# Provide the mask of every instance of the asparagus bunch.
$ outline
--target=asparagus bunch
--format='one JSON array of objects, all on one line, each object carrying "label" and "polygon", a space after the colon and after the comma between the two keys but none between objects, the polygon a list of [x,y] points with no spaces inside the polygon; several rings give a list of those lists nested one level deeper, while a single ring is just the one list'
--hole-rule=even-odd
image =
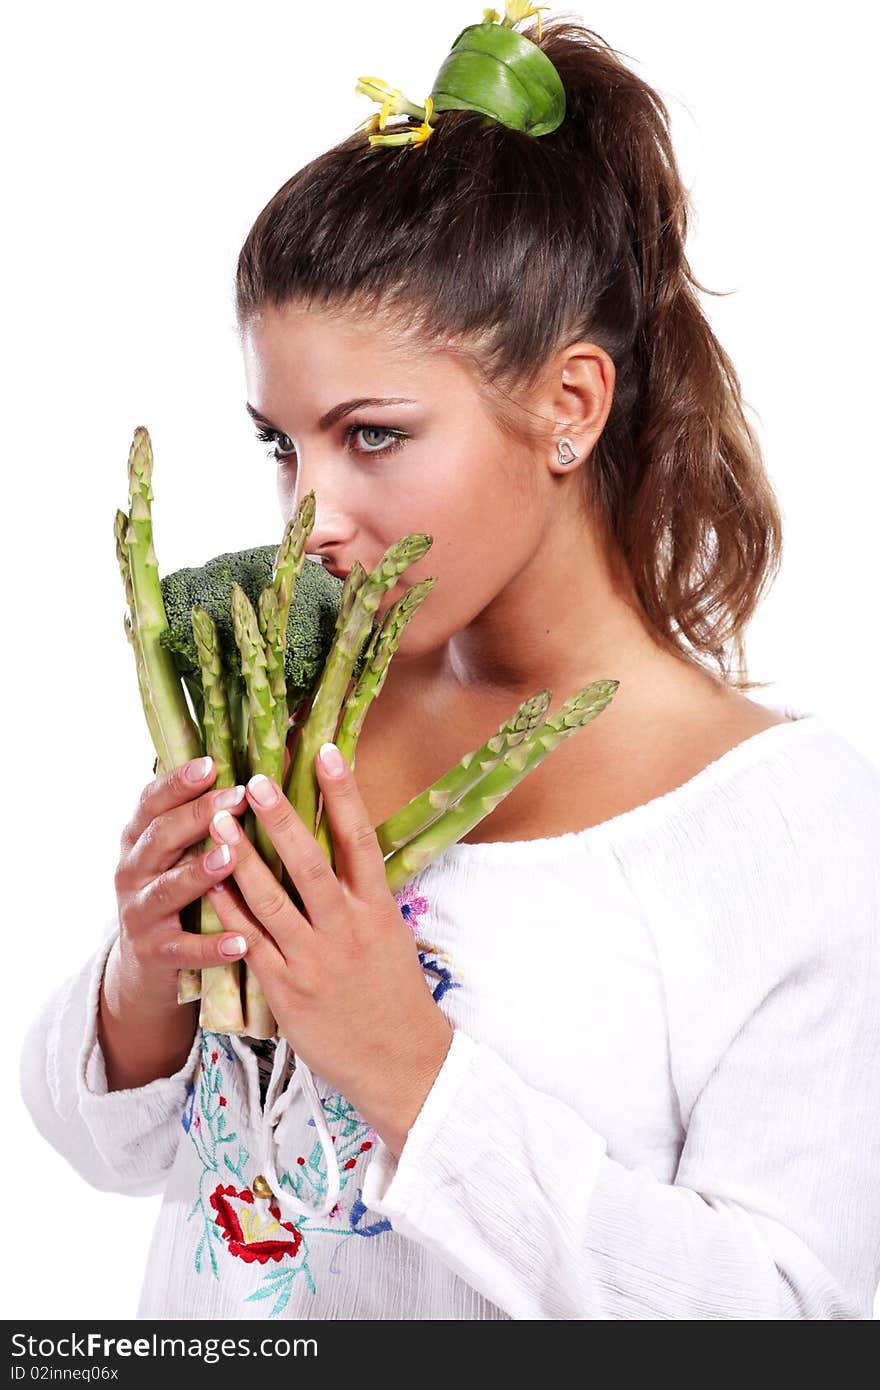
[{"label": "asparagus bunch", "polygon": [[[383,595],[433,544],[430,535],[415,533],[395,542],[369,574],[356,562],[340,590],[332,632],[322,606],[299,603],[298,581],[314,566],[304,567],[305,545],[316,518],[314,493],[309,494],[287,526],[268,573],[265,548],[218,557],[200,570],[184,571],[160,581],[152,536],[152,450],[146,429],[136,429],[129,459],[130,512],[116,515],[117,552],[128,604],[124,627],[134,650],[141,700],[159,768],[172,768],[206,751],[216,762],[218,788],[264,771],[280,784],[333,865],[332,835],[322,809],[314,762],[321,743],[335,740],[352,767],[367,712],[383,687],[389,664],[407,626],[436,583],[432,577],[409,587],[378,623],[375,617]],[[617,680],[600,680],[572,694],[556,715],[547,715],[551,694],[546,688],[529,697],[481,746],[465,754],[454,767],[376,827],[390,889],[396,890],[487,816],[552,750],[607,708],[618,686]],[[277,1035],[277,1024],[248,963],[232,962],[198,972],[180,971],[179,1001],[201,997],[201,1027],[260,1038]],[[300,907],[302,903],[261,823],[248,811],[243,830]],[[186,600],[188,615],[169,624],[163,593],[180,608],[181,592],[204,595],[204,602]],[[208,899],[201,900],[196,929],[208,933],[222,929]],[[288,774],[284,777],[285,746],[296,735]],[[182,576],[195,581],[193,589],[173,583]]]}]

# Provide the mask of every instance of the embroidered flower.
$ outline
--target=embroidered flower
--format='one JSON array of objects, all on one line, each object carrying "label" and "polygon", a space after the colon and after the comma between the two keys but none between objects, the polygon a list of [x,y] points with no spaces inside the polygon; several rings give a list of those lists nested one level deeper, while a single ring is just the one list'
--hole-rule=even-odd
[{"label": "embroidered flower", "polygon": [[[225,1186],[221,1183],[210,1196],[210,1204],[218,1213],[215,1221],[228,1245],[229,1252],[249,1263],[257,1262],[263,1266],[271,1260],[278,1263],[286,1257],[292,1258],[296,1256],[304,1238],[293,1224],[282,1220],[278,1204],[268,1203],[269,1218],[255,1208],[254,1194],[250,1188],[236,1189],[234,1185]],[[290,1239],[282,1238],[282,1230],[290,1233]]]},{"label": "embroidered flower", "polygon": [[427,914],[430,905],[428,899],[418,891],[413,880],[393,894],[403,916],[412,930],[419,949],[419,959],[423,969],[438,979],[436,986],[428,982],[434,1000],[438,1003],[449,989],[461,987],[459,981],[454,980],[449,963],[451,958],[437,946],[420,938],[421,919]]},{"label": "embroidered flower", "polygon": [[411,881],[393,895],[399,906],[402,914],[415,936],[417,933],[421,917],[428,911],[429,905],[428,900],[422,895]]},{"label": "embroidered flower", "polygon": [[189,1133],[193,1120],[193,1114],[195,1099],[195,1086],[191,1083],[188,1088],[184,1105],[181,1117],[181,1123],[185,1131]]}]

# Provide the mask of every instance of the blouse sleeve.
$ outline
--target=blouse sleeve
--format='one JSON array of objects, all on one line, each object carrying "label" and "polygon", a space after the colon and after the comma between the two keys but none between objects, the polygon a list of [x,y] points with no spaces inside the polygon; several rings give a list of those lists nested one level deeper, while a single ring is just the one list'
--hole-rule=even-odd
[{"label": "blouse sleeve", "polygon": [[[496,1051],[459,1029],[397,1161],[379,1139],[365,1177],[362,1200],[407,1237],[423,1246],[515,1319],[870,1319],[880,1270],[880,876],[877,853],[861,843],[844,852],[831,840],[798,866],[801,883],[777,900],[794,938],[804,944],[755,1001],[707,1072],[684,1119],[685,1136],[673,1182],[662,1181],[645,1166],[627,1167],[609,1154],[605,1138],[568,1104],[529,1085]],[[759,960],[769,955],[772,926],[758,915],[752,940]],[[736,955],[721,954],[717,989],[737,977]]]},{"label": "blouse sleeve", "polygon": [[21,1054],[20,1082],[23,1099],[39,1132],[93,1188],[133,1195],[151,1195],[162,1191],[180,1138],[187,1094],[198,1064],[201,1035],[197,1028],[190,1054],[181,1069],[169,1078],[159,1078],[142,1087],[108,1092],[104,1057],[97,1036],[99,996],[106,961],[119,929],[114,920],[111,932],[78,974],[64,983],[47,1001],[27,1033]]}]

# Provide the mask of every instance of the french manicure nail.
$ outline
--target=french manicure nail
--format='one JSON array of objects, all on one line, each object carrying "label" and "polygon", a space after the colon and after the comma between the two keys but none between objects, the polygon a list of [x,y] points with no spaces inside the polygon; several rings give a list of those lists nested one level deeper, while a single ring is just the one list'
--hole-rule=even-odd
[{"label": "french manicure nail", "polygon": [[241,838],[241,831],[237,822],[228,810],[220,810],[212,817],[212,833],[215,838],[227,844],[236,844]]},{"label": "french manicure nail", "polygon": [[247,786],[249,792],[258,805],[265,807],[269,807],[277,803],[278,794],[270,779],[263,774],[256,774],[250,778]]},{"label": "french manicure nail", "polygon": [[201,781],[208,775],[211,770],[213,765],[213,761],[211,757],[202,757],[187,764],[184,770],[184,776],[187,781],[194,783]]},{"label": "french manicure nail", "polygon": [[212,804],[215,810],[228,808],[236,805],[241,801],[245,794],[245,790],[242,784],[234,787],[222,789],[215,794]]},{"label": "french manicure nail", "polygon": [[231,852],[227,844],[221,844],[210,851],[205,860],[206,867],[211,871],[215,871],[223,868],[230,862],[231,856]]},{"label": "french manicure nail", "polygon": [[247,948],[247,944],[246,939],[239,935],[234,937],[224,939],[220,944],[219,949],[223,955],[232,957],[239,956],[245,953]]},{"label": "french manicure nail", "polygon": [[342,754],[335,744],[330,741],[322,745],[319,751],[320,758],[324,768],[331,777],[341,777],[346,770],[346,763]]}]

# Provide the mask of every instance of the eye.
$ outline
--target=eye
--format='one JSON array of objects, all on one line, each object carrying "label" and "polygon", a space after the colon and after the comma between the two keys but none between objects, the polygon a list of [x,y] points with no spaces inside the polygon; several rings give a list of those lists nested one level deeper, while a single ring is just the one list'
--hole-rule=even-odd
[{"label": "eye", "polygon": [[274,442],[282,440],[286,440],[291,446],[290,450],[279,450],[269,451],[268,456],[278,459],[285,456],[294,451],[294,446],[287,436],[276,431],[268,429],[258,429],[255,437],[262,442]]},{"label": "eye", "polygon": [[369,424],[360,425],[352,424],[349,429],[346,437],[350,439],[354,434],[380,434],[392,439],[392,443],[378,448],[358,449],[354,451],[368,454],[383,454],[393,452],[404,444],[408,437],[403,431],[390,429],[385,427]]},{"label": "eye", "polygon": [[[365,455],[388,455],[403,447],[410,436],[404,431],[372,424],[356,424],[352,423],[346,432],[346,440],[350,440],[354,435],[376,433],[390,438],[392,442],[377,448],[355,448],[353,452]],[[295,447],[289,437],[284,434],[269,428],[257,429],[256,438],[263,442],[276,444],[276,448],[269,451],[268,456],[279,462],[287,458],[295,456]],[[284,440],[290,447],[284,447]]]}]

